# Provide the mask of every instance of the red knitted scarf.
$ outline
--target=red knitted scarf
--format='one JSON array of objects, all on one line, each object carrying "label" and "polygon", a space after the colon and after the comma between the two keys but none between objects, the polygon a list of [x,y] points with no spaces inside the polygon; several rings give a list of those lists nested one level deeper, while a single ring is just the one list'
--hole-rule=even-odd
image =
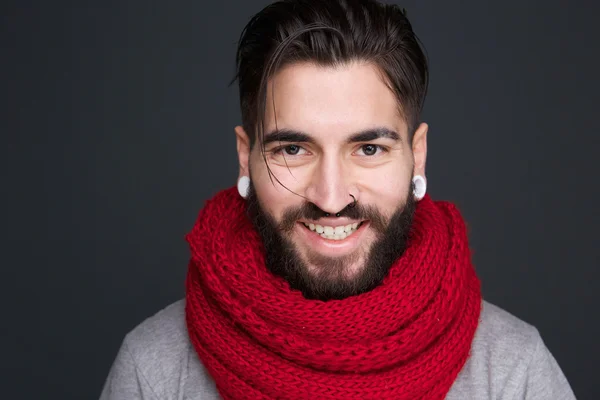
[{"label": "red knitted scarf", "polygon": [[260,238],[245,213],[245,203],[233,188],[218,194],[206,204],[191,232],[186,236],[192,254],[187,277],[186,319],[189,336],[200,359],[214,380],[221,396],[229,400],[286,399],[444,399],[468,357],[480,313],[481,298],[479,281],[471,264],[465,225],[457,209],[449,203],[432,201],[428,195],[418,203],[406,252],[393,265],[383,283],[372,291],[353,297],[325,302],[305,299],[299,291],[292,290],[284,280],[270,273],[264,265],[264,251]]}]

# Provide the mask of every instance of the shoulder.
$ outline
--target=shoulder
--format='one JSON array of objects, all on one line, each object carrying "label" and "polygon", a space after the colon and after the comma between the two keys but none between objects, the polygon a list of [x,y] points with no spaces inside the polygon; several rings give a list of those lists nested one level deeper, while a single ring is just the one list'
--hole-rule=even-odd
[{"label": "shoulder", "polygon": [[133,359],[139,374],[150,384],[157,393],[161,392],[161,388],[172,387],[175,379],[183,373],[182,368],[187,365],[191,346],[185,320],[185,300],[179,300],[162,309],[142,322],[125,336],[124,344]]},{"label": "shoulder", "polygon": [[483,300],[483,305],[478,328],[476,332],[472,347],[474,348],[485,348],[487,353],[494,354],[499,354],[512,355],[520,359],[523,358],[531,357],[539,344],[541,340],[538,330],[532,325],[522,320],[510,313],[497,306]]},{"label": "shoulder", "polygon": [[490,303],[484,301],[480,317],[480,322],[472,343],[470,356],[457,378],[448,399],[462,399],[467,398],[488,399],[567,399],[571,400],[575,398],[567,380],[557,363],[544,343],[538,331],[535,327],[504,310]]},{"label": "shoulder", "polygon": [[535,327],[497,306],[484,301],[480,318],[480,323],[473,340],[470,360],[477,370],[486,372],[494,380],[489,384],[504,387],[512,380],[517,379],[525,374],[528,364],[542,342],[539,332]]},{"label": "shoulder", "polygon": [[480,398],[513,399],[519,391],[526,374],[527,367],[529,363],[541,342],[540,334],[536,328],[504,310],[488,302],[483,301],[479,324],[472,342],[470,356],[457,378],[453,387],[453,393],[459,398]]},{"label": "shoulder", "polygon": [[190,341],[187,329],[185,314],[185,300],[179,300],[147,318],[126,335],[103,388],[101,399],[117,400],[135,398],[157,399],[162,398],[192,398],[206,400],[218,399],[216,387],[197,356]]},{"label": "shoulder", "polygon": [[159,355],[162,353],[176,353],[187,349],[188,345],[187,340],[182,340],[187,338],[187,328],[185,324],[185,303],[183,299],[171,304],[147,318],[126,335],[125,340],[132,355],[142,356],[140,357],[148,356],[148,352],[151,348],[152,354]]}]

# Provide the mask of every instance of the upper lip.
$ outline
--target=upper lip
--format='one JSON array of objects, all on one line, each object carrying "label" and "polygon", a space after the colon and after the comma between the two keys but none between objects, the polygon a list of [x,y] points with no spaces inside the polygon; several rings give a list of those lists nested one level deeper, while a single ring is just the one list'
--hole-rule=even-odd
[{"label": "upper lip", "polygon": [[341,218],[323,218],[319,220],[315,221],[305,220],[301,220],[297,221],[299,222],[307,224],[312,224],[324,226],[345,226],[351,224],[364,222],[361,220],[351,220],[347,218],[339,217]]}]

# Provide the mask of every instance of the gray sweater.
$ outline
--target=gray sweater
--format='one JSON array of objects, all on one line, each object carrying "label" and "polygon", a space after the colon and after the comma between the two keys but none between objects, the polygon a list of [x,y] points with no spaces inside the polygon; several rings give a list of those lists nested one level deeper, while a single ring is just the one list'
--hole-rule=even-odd
[{"label": "gray sweater", "polygon": [[[484,302],[479,324],[472,344],[471,355],[458,376],[446,398],[448,400],[484,399],[507,400],[565,400],[576,399],[564,375],[535,328],[490,303]],[[189,339],[185,322],[184,301],[180,300],[147,319],[126,336],[113,364],[100,397],[101,400],[169,399],[186,400],[215,400],[220,399],[214,383],[197,356]]]}]

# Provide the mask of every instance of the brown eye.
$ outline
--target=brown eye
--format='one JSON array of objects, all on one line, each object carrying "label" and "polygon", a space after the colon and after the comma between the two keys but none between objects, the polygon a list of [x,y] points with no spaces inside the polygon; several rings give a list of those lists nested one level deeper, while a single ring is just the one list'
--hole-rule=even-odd
[{"label": "brown eye", "polygon": [[362,150],[365,155],[367,156],[371,156],[376,154],[377,152],[377,146],[369,144],[367,145],[362,146]]},{"label": "brown eye", "polygon": [[290,145],[285,147],[285,153],[289,155],[297,155],[300,150],[300,147],[296,145]]}]

